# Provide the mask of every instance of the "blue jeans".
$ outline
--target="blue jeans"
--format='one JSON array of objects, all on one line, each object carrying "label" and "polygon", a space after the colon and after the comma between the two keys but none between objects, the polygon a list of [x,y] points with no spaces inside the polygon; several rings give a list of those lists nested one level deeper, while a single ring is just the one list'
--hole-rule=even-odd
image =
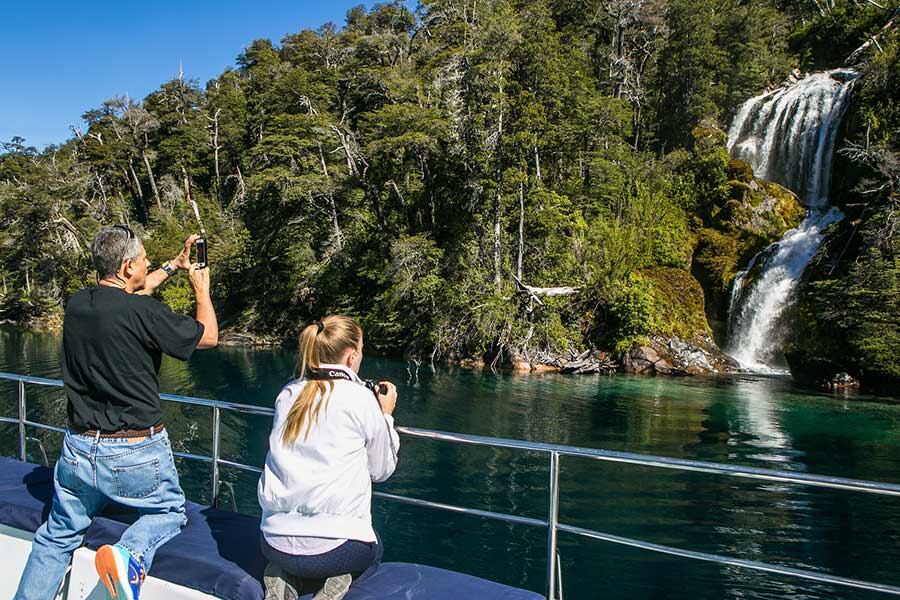
[{"label": "blue jeans", "polygon": [[163,431],[141,440],[105,439],[67,433],[54,472],[54,495],[48,520],[36,532],[33,545],[14,600],[52,600],[61,583],[73,553],[82,543],[84,534],[95,516],[111,501],[139,511],[140,518],[123,533],[119,543],[141,560],[148,573],[157,548],[180,532],[187,520],[184,508],[185,498],[179,482],[167,433]]}]

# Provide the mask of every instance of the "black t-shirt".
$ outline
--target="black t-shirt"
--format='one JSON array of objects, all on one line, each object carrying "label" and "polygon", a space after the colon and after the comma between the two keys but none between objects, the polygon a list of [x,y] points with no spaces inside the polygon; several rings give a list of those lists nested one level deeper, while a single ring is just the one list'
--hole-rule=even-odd
[{"label": "black t-shirt", "polygon": [[187,360],[199,342],[204,330],[203,325],[191,317],[175,313],[164,304],[148,296],[129,294],[117,288],[99,286],[78,291],[66,305],[63,330],[63,376],[68,402],[69,426],[76,430],[94,429],[109,432],[131,429],[144,429],[160,424],[162,417],[159,395],[158,373],[163,353],[181,360]]}]

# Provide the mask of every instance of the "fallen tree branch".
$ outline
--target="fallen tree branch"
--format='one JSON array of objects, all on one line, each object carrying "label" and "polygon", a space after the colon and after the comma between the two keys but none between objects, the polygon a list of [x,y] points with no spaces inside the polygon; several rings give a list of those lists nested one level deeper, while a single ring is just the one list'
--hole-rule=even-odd
[{"label": "fallen tree branch", "polygon": [[891,16],[887,22],[878,33],[873,36],[849,55],[845,61],[845,64],[850,65],[856,63],[861,55],[867,51],[873,44],[883,52],[877,40],[878,36],[882,35],[887,31],[892,28],[900,15],[900,6],[893,11]]},{"label": "fallen tree branch", "polygon": [[511,275],[517,285],[517,290],[528,294],[537,304],[541,305],[545,304],[539,299],[542,297],[548,297],[570,295],[577,293],[580,288],[571,286],[545,287],[538,287],[525,285],[516,275]]}]

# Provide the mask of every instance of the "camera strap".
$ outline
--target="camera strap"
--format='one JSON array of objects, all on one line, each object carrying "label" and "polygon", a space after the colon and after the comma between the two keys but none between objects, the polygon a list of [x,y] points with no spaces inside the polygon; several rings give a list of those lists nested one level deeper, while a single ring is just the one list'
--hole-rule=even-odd
[{"label": "camera strap", "polygon": [[306,367],[305,378],[311,380],[335,380],[339,379],[356,382],[365,385],[360,381],[356,380],[347,373],[339,369],[325,369]]},{"label": "camera strap", "polygon": [[[305,378],[309,380],[322,380],[326,381],[341,380],[347,380],[361,385],[372,392],[373,396],[379,407],[379,411],[381,411],[381,407],[376,388],[373,381],[369,386],[370,382],[364,381],[354,378],[343,370],[337,369],[328,369],[307,367],[305,373]],[[390,430],[390,426],[385,417],[385,424],[388,430],[388,435],[395,464],[398,462],[398,450],[395,446]]]}]

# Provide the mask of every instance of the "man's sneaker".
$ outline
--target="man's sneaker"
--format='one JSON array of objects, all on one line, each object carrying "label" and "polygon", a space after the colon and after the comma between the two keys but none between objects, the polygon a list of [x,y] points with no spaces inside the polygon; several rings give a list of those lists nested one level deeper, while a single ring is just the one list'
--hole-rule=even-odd
[{"label": "man's sneaker", "polygon": [[343,574],[345,575],[334,576],[327,579],[323,587],[314,595],[312,600],[340,600],[346,595],[350,588],[352,582],[352,578],[350,574]]},{"label": "man's sneaker", "polygon": [[107,598],[118,600],[139,600],[140,590],[145,577],[145,571],[140,561],[131,555],[129,551],[117,543],[116,545],[104,545],[97,550],[95,557],[95,566],[101,582],[107,590]]}]

